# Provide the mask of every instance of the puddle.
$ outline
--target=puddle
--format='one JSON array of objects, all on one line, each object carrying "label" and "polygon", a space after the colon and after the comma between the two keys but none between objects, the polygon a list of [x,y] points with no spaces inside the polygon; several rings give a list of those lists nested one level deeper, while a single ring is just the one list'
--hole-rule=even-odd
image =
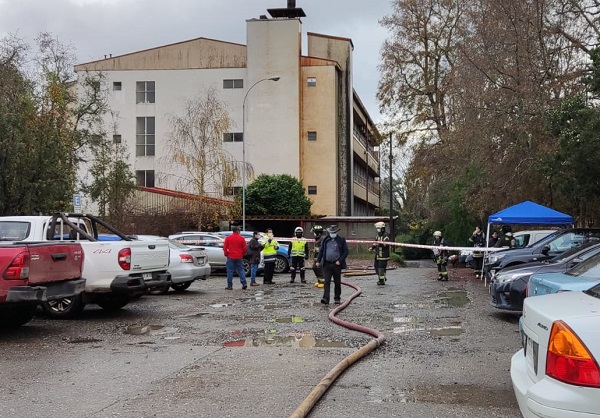
[{"label": "puddle", "polygon": [[429,333],[434,336],[442,337],[449,336],[456,336],[461,335],[464,331],[461,326],[450,326],[446,327],[443,327],[439,328],[429,329]]},{"label": "puddle", "polygon": [[177,328],[169,327],[165,327],[162,325],[143,325],[141,326],[128,326],[124,332],[130,335],[162,335],[172,333],[178,330]]},{"label": "puddle", "polygon": [[379,403],[387,402],[402,403],[406,404],[411,403],[427,403],[447,405],[461,405],[484,408],[505,408],[514,405],[516,408],[516,402],[513,391],[507,389],[489,388],[473,385],[465,385],[450,384],[446,385],[419,386],[412,388],[396,388],[368,387],[368,402]]},{"label": "puddle", "polygon": [[262,296],[255,296],[253,297],[249,297],[237,299],[239,301],[243,303],[248,302],[252,302],[264,300]]},{"label": "puddle", "polygon": [[291,316],[293,317],[288,317],[278,318],[271,320],[271,322],[284,323],[302,323],[306,321],[301,317],[297,316]]},{"label": "puddle", "polygon": [[220,304],[215,304],[209,305],[210,307],[217,308],[223,308],[231,306],[233,306],[233,304],[231,303],[224,303]]},{"label": "puddle", "polygon": [[242,340],[223,342],[223,347],[248,347],[271,346],[280,346],[296,348],[338,348],[347,347],[344,342],[332,340],[317,339],[312,335],[289,335],[285,336],[268,336],[257,338],[249,338]]},{"label": "puddle", "polygon": [[198,317],[202,317],[211,314],[208,312],[200,312],[198,313],[185,315],[177,316],[176,316],[172,318],[181,319]]},{"label": "puddle", "polygon": [[394,308],[405,309],[434,309],[435,305],[431,303],[405,303],[401,304],[397,304],[393,305]]},{"label": "puddle", "polygon": [[450,290],[440,293],[441,298],[435,301],[448,307],[453,307],[457,308],[462,307],[471,302],[465,290],[460,290]]},{"label": "puddle", "polygon": [[90,337],[81,337],[83,338],[78,338],[72,339],[67,341],[67,343],[72,344],[77,344],[90,343],[101,342],[102,340],[96,338]]}]

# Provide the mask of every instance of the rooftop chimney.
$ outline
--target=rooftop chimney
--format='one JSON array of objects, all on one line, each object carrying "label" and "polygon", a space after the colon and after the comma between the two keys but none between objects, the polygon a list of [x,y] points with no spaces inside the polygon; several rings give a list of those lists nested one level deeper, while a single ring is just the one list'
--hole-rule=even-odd
[{"label": "rooftop chimney", "polygon": [[267,9],[268,13],[274,18],[297,18],[306,16],[302,8],[296,8],[296,0],[287,0],[287,8],[283,8]]}]

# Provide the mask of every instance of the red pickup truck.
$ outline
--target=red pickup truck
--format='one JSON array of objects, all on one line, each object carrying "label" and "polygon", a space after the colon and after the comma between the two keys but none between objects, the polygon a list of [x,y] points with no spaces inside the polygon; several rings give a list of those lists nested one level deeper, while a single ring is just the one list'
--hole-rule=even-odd
[{"label": "red pickup truck", "polygon": [[60,301],[64,298],[78,296],[85,288],[85,281],[82,277],[83,260],[84,254],[80,244],[71,242],[17,242],[10,244],[0,244],[0,328],[18,327],[30,321],[35,314],[38,304],[42,302]]}]

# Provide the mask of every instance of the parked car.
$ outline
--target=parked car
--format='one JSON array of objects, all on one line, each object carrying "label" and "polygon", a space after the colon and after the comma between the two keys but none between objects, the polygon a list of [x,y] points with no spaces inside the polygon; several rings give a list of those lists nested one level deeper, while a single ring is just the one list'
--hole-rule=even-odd
[{"label": "parked car", "polygon": [[[556,230],[526,230],[513,233],[516,243],[515,248],[522,248],[535,243],[539,241],[552,233],[556,232]],[[466,267],[473,267],[472,264],[473,257],[472,256],[473,250],[461,250],[458,261],[460,263],[464,263]]]},{"label": "parked car", "polygon": [[597,327],[600,322],[600,284],[582,292],[568,292],[526,299],[523,307],[522,326],[522,348],[512,357],[510,373],[514,391],[521,412],[524,417],[597,417],[600,411],[600,334]]},{"label": "parked car", "polygon": [[491,304],[496,308],[510,311],[521,312],[526,294],[526,288],[530,278],[533,274],[559,272],[563,273],[591,257],[600,254],[600,243],[591,243],[591,242],[565,252],[549,260],[532,262],[505,268],[499,271],[491,281],[489,289],[491,296]]},{"label": "parked car", "polygon": [[571,228],[558,230],[533,244],[523,248],[507,249],[488,254],[485,258],[484,265],[484,272],[488,281],[500,270],[507,267],[534,261],[540,261],[552,258],[572,248],[578,247],[589,241],[600,242],[600,229]]},{"label": "parked car", "polygon": [[[288,257],[288,245],[286,244],[280,243],[277,251],[275,264],[275,268],[274,272],[277,274],[285,273],[289,271],[290,265],[290,261]],[[241,231],[240,233],[248,242],[252,237],[254,232],[250,231]],[[225,237],[231,234],[231,231],[222,231],[216,234],[220,236]],[[265,234],[261,232],[259,237],[266,239]]]},{"label": "parked car", "polygon": [[[71,241],[79,243],[83,251],[83,269],[81,277],[85,280],[85,290],[77,295],[64,294],[52,301],[43,302],[42,307],[46,314],[54,318],[67,318],[75,316],[81,312],[86,304],[94,303],[107,310],[114,310],[122,308],[135,298],[141,297],[150,290],[163,287],[171,281],[167,271],[169,260],[169,251],[168,244],[161,241],[141,242],[133,240],[99,218],[91,215],[56,213],[50,216],[12,216],[0,217],[0,229],[9,224],[19,226],[19,232],[13,241],[36,242],[48,242]],[[99,231],[107,231],[120,237],[121,241],[100,241]]]},{"label": "parked car", "polygon": [[189,288],[195,280],[206,280],[210,275],[211,271],[211,267],[208,261],[208,257],[205,251],[199,248],[190,247],[175,240],[157,236],[145,235],[136,235],[135,238],[141,240],[151,240],[164,239],[168,241],[170,252],[170,260],[168,270],[171,276],[171,284],[153,292],[155,294],[167,294],[169,287],[177,292],[181,292]]},{"label": "parked car", "polygon": [[527,296],[536,296],[568,291],[579,291],[587,289],[596,284],[600,283],[600,254],[596,254],[566,272],[562,273],[535,274],[531,276],[527,292]]},{"label": "parked car", "polygon": [[[194,231],[175,233],[168,237],[190,247],[203,249],[206,252],[212,273],[226,270],[226,258],[223,252],[223,245],[225,236],[218,233],[214,233]],[[247,255],[243,261],[244,270],[246,275],[250,275],[250,266]],[[262,274],[264,270],[264,264],[261,256],[261,262],[257,270],[258,275]]]}]

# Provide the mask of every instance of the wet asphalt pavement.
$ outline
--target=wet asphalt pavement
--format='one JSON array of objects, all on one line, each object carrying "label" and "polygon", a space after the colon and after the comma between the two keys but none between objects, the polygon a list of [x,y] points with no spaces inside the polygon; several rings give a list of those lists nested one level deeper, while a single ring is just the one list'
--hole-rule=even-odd
[{"label": "wet asphalt pavement", "polygon": [[[112,314],[91,304],[78,320],[54,321],[39,317],[20,329],[0,334],[0,417],[26,417],[288,417],[319,382],[338,362],[369,341],[372,337],[334,325],[327,317],[330,308],[319,304],[323,292],[312,285],[290,284],[288,274],[275,276],[276,286],[251,287],[242,291],[238,280],[233,291],[226,291],[224,275],[197,282],[182,294],[171,292],[162,296],[147,296]],[[490,306],[486,288],[466,269],[450,269],[450,282],[437,282],[434,266],[425,260],[420,268],[403,268],[389,271],[386,287],[377,286],[374,275],[342,278],[361,287],[363,292],[338,317],[378,330],[387,337],[383,345],[344,373],[311,412],[310,417],[470,417],[520,417],[509,376],[510,358],[519,348],[517,317],[499,313]],[[343,286],[343,300],[354,290]]]}]

